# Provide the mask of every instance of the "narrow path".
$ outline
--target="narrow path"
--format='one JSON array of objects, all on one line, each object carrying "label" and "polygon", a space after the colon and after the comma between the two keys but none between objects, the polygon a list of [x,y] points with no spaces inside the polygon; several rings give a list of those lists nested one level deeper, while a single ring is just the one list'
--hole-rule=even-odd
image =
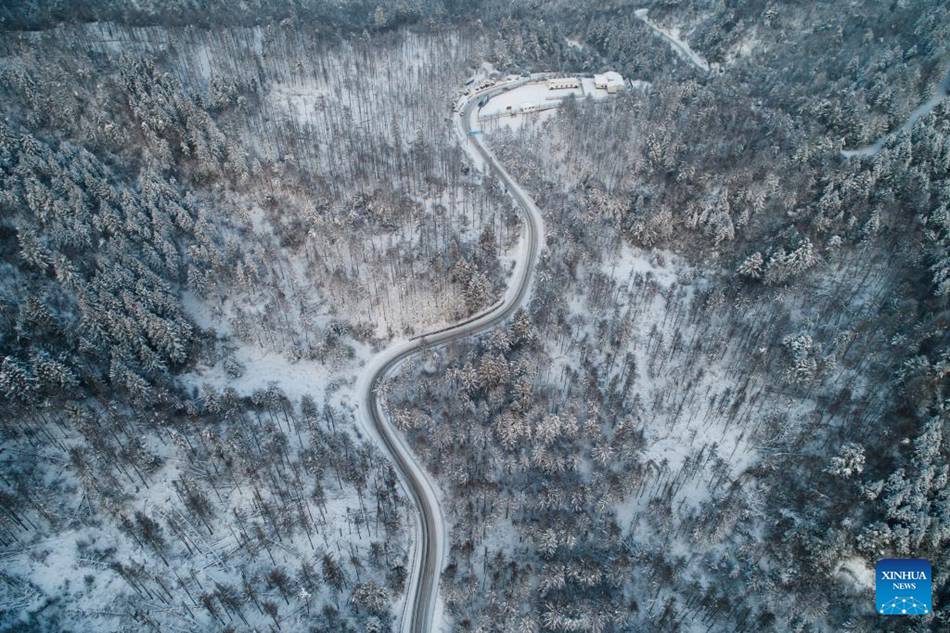
[{"label": "narrow path", "polygon": [[367,364],[358,381],[357,390],[363,394],[361,405],[364,427],[376,436],[389,454],[398,474],[421,517],[416,524],[412,563],[400,630],[409,633],[428,633],[432,631],[438,603],[438,583],[446,554],[447,529],[437,486],[410,449],[402,433],[391,424],[383,405],[386,377],[404,360],[421,349],[439,347],[464,337],[484,332],[509,319],[526,301],[543,239],[543,221],[535,203],[509,175],[482,141],[480,132],[474,124],[481,101],[523,84],[525,79],[477,93],[463,104],[453,123],[466,151],[482,171],[493,174],[503,183],[521,211],[525,228],[518,249],[518,256],[512,278],[503,299],[489,310],[454,326],[396,343],[379,353]]},{"label": "narrow path", "polygon": [[[926,115],[944,100],[950,96],[950,70],[938,88],[934,96],[924,102],[910,113],[906,121],[899,127],[883,135],[873,143],[862,147],[842,150],[840,153],[843,158],[853,158],[870,157],[878,154],[887,142],[897,136],[911,129],[920,118]],[[650,20],[648,16],[648,9],[637,9],[635,15],[669,43],[679,55],[706,73],[710,71],[710,65],[706,60],[692,49],[689,45],[674,34]]]},{"label": "narrow path", "polygon": [[950,95],[950,70],[938,88],[935,95],[912,111],[905,122],[898,128],[884,135],[872,144],[854,149],[841,151],[841,157],[848,158],[873,156],[880,152],[886,142],[906,131],[910,130],[919,119],[927,114]]},{"label": "narrow path", "polygon": [[648,9],[639,9],[634,13],[637,17],[663,38],[667,40],[678,54],[692,64],[704,72],[709,72],[710,66],[707,60],[694,51],[689,45],[673,33],[661,27],[648,18]]}]

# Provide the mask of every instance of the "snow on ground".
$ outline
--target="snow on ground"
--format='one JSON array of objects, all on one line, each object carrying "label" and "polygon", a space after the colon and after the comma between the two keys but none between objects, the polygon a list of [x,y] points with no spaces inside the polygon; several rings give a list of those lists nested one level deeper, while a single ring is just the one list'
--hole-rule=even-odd
[{"label": "snow on ground", "polygon": [[710,71],[710,64],[700,55],[692,49],[686,41],[682,39],[679,27],[664,28],[649,19],[648,14],[648,9],[640,9],[635,12],[635,15],[670,43],[679,55],[697,67],[706,72]]},{"label": "snow on ground", "polygon": [[519,112],[526,103],[537,106],[543,106],[556,103],[569,94],[580,94],[580,91],[570,90],[549,90],[543,82],[531,82],[500,94],[491,98],[485,106],[481,108],[479,113],[481,117],[507,113],[508,106]]},{"label": "snow on ground", "polygon": [[483,61],[480,66],[478,71],[476,73],[476,77],[481,78],[487,78],[496,75],[498,72],[492,63],[485,61]]},{"label": "snow on ground", "polygon": [[725,64],[731,64],[740,59],[750,56],[762,43],[760,36],[759,38],[758,28],[755,27],[726,54]]},{"label": "snow on ground", "polygon": [[637,274],[646,276],[654,280],[662,287],[668,288],[680,278],[690,268],[683,258],[668,250],[648,250],[624,244],[621,248],[619,257],[611,258],[602,264],[602,271],[619,280],[626,280]]},{"label": "snow on ground", "polygon": [[[490,130],[495,129],[501,124],[515,130],[519,129],[525,121],[542,122],[552,116],[556,108],[563,99],[572,97],[602,99],[610,95],[604,90],[595,88],[593,78],[585,77],[581,79],[581,88],[571,89],[549,90],[544,81],[531,82],[492,97],[479,111],[480,125]],[[526,104],[540,109],[527,113],[521,113]]]},{"label": "snow on ground", "polygon": [[[42,610],[42,602],[52,598],[69,604],[80,630],[130,630],[116,628],[116,619],[125,620],[130,599],[138,607],[151,610],[171,631],[184,621],[190,624],[188,630],[204,630],[200,610],[198,618],[180,613],[168,620],[161,615],[168,607],[154,598],[136,597],[129,584],[105,562],[115,560],[127,564],[146,563],[161,566],[161,558],[104,521],[78,527],[77,518],[91,511],[87,499],[77,494],[72,519],[64,519],[64,528],[52,535],[2,552],[3,569],[29,579],[29,587],[16,587],[17,602],[5,602],[2,608],[23,612]],[[236,573],[233,555],[242,549],[236,526],[226,530],[227,521],[220,521],[234,510],[247,511],[253,491],[245,484],[215,486],[214,500],[221,510],[213,521],[213,535],[182,514],[172,483],[201,476],[176,449],[174,442],[147,435],[148,449],[165,460],[160,469],[149,477],[147,486],[136,480],[130,483],[121,478],[123,495],[129,495],[124,511],[130,516],[140,511],[163,523],[168,516],[175,519],[191,545],[186,555],[180,541],[166,532],[165,556],[174,564],[187,560],[186,565],[168,571],[170,587],[176,583],[172,570],[187,578],[189,573],[207,586],[217,582],[232,583]],[[315,533],[313,547],[301,531],[278,542],[270,542],[270,553],[283,568],[294,570],[305,557],[317,555],[317,549],[331,553],[342,562],[352,555],[368,559],[372,543],[384,536],[379,525],[371,519],[360,529],[354,527],[353,516],[360,507],[360,500],[350,487],[339,488],[334,478],[326,479],[326,503],[312,511],[324,527]],[[47,473],[57,481],[66,476],[55,458],[48,460]],[[335,599],[327,585],[311,602],[331,604]],[[243,613],[259,631],[268,626],[249,608]],[[262,387],[272,376],[261,374],[255,379]],[[77,482],[61,482],[57,483],[77,490]],[[290,623],[295,616],[284,614],[285,621]]]},{"label": "snow on ground", "polygon": [[582,88],[575,89],[549,90],[544,82],[530,82],[491,98],[488,102],[480,111],[480,116],[489,116],[507,113],[509,105],[514,110],[519,110],[525,103],[543,106],[550,104],[555,105],[561,100],[572,95],[579,98],[590,96],[597,99],[608,97],[606,90],[594,89],[593,78],[581,78]]},{"label": "snow on ground", "polygon": [[[306,360],[293,360],[284,355],[251,343],[244,343],[237,347],[227,356],[244,366],[243,374],[238,377],[229,376],[224,367],[224,359],[218,360],[212,365],[198,364],[194,371],[181,375],[183,381],[198,388],[208,385],[217,389],[232,388],[241,396],[250,396],[275,384],[294,404],[307,394],[319,399],[324,394],[330,401],[355,414],[354,403],[358,402],[366,385],[358,382],[358,377],[369,374],[376,359],[380,356],[368,345],[353,343],[355,356],[342,366],[332,367],[324,363]],[[352,522],[347,518],[359,508],[359,500],[347,490],[328,488],[324,510],[326,526],[348,526],[349,532],[345,534],[329,531],[330,537],[324,531],[321,545],[342,559],[354,551],[368,552],[372,538],[378,538],[379,533],[371,534],[369,526],[359,534],[351,530]],[[188,292],[184,301],[186,311],[202,327],[213,327],[219,332],[228,330],[227,321],[215,316],[214,310],[205,302]],[[406,603],[407,593],[403,593],[391,606],[398,619]],[[289,554],[308,551],[302,540],[290,549],[282,548]],[[233,490],[227,495],[242,494],[242,490]],[[227,499],[232,504],[238,499]]]},{"label": "snow on ground", "polygon": [[[193,371],[180,375],[183,381],[196,387],[208,385],[217,389],[232,388],[241,396],[250,396],[256,391],[265,389],[275,383],[294,403],[307,393],[315,397],[327,392],[328,385],[334,393],[341,387],[339,395],[344,398],[352,395],[352,386],[360,366],[364,365],[374,352],[371,346],[351,340],[347,343],[353,352],[353,358],[322,362],[293,358],[258,343],[233,340],[238,343],[225,357],[213,359],[213,364],[198,362]],[[228,316],[231,312],[231,299],[226,301],[222,310],[188,292],[183,294],[182,304],[187,314],[203,329],[212,329],[221,336],[229,336],[233,333]],[[239,377],[230,376],[225,367],[226,361],[236,361],[244,370]]]},{"label": "snow on ground", "polygon": [[841,561],[836,570],[835,575],[853,584],[856,588],[865,590],[874,588],[874,571],[863,558],[856,556],[852,556]]},{"label": "snow on ground", "polygon": [[[350,321],[371,324],[379,338],[413,334],[441,327],[460,318],[466,311],[462,288],[447,282],[447,275],[435,276],[420,262],[401,261],[398,267],[379,261],[382,265],[356,265],[369,252],[376,254],[417,252],[419,236],[407,236],[403,230],[361,237],[357,240],[342,240],[333,235],[310,235],[313,249],[347,275],[358,275],[356,282],[329,291],[324,285],[312,283],[305,272],[295,285],[307,289],[307,297],[318,297]],[[393,129],[386,99],[367,98],[367,94],[384,94],[392,90],[394,72],[407,73],[405,66],[412,67],[410,74],[420,74],[420,59],[439,55],[441,39],[409,34],[405,45],[394,50],[391,59],[371,64],[361,69],[359,86],[345,82],[331,85],[322,80],[293,77],[283,82],[268,84],[267,105],[274,111],[292,116],[302,125],[323,129],[325,122],[352,115],[354,126],[364,126],[366,132],[376,131],[390,136]],[[463,186],[442,192],[413,195],[413,202],[425,208],[427,215],[448,209],[452,213],[470,214],[471,223],[453,227],[465,243],[476,241],[486,219],[494,218],[502,209],[473,205]],[[411,142],[419,129],[432,130],[435,126],[413,108],[401,108],[397,121],[403,143]],[[341,53],[328,53],[326,64],[330,67],[349,68],[348,47]],[[479,80],[498,73],[491,64],[481,63],[473,77]],[[255,232],[266,232],[269,228],[256,221]],[[367,90],[363,84],[378,86],[378,91]],[[392,187],[399,191],[404,183],[395,182]],[[509,246],[499,239],[503,251]],[[321,160],[334,160],[332,153]],[[401,275],[408,268],[411,274]]]},{"label": "snow on ground", "polygon": [[[910,113],[906,121],[898,128],[886,134],[870,145],[851,150],[842,150],[841,156],[845,158],[860,157],[868,157],[876,155],[884,146],[886,142],[912,129],[915,123],[922,117],[930,113],[935,107],[948,98],[948,92],[939,92],[938,94],[923,103]],[[950,74],[948,74],[948,80],[950,80]]]},{"label": "snow on ground", "polygon": [[[64,530],[41,542],[22,547],[20,552],[4,559],[3,567],[10,572],[20,574],[20,570],[26,568],[30,570],[27,575],[35,592],[31,600],[42,600],[44,596],[56,596],[61,600],[70,600],[81,612],[92,613],[106,609],[127,587],[122,579],[105,565],[96,561],[95,552],[115,548],[124,553],[128,551],[123,545],[123,541],[113,534],[90,528]],[[24,611],[36,607],[24,599],[15,604],[7,602],[2,605],[4,609]],[[87,555],[88,559],[82,558],[82,554]]]},{"label": "snow on ground", "polygon": [[[412,477],[421,484],[421,492],[428,498],[437,532],[430,535],[430,546],[441,568],[445,567],[449,538],[448,527],[442,512],[445,501],[443,493],[434,482],[434,478],[419,464],[403,433],[393,426],[391,436],[396,450],[403,456],[405,462],[412,471]],[[373,422],[372,417],[368,395],[373,387],[373,379],[385,366],[416,343],[406,340],[398,340],[369,358],[363,365],[355,384],[353,393],[357,395],[356,405],[351,408],[366,434],[380,446],[385,445]],[[408,584],[399,605],[394,606],[394,613],[399,614],[400,630],[407,630],[412,621],[408,612],[411,606],[409,598],[416,594],[419,577],[410,572]],[[423,552],[418,546],[422,538],[422,518],[417,512],[412,522],[414,533],[409,543],[413,569],[419,569],[423,562],[422,558]],[[447,615],[436,585],[433,608],[433,631],[449,631]],[[409,496],[408,484],[401,473],[399,477],[407,497]],[[416,362],[415,356],[399,362]],[[377,409],[377,415],[386,416],[385,411]]]},{"label": "snow on ground", "polygon": [[312,361],[301,360],[295,362],[278,353],[264,350],[254,345],[242,345],[235,350],[233,357],[245,367],[244,374],[237,378],[229,377],[221,361],[210,367],[200,368],[181,376],[185,381],[201,385],[207,384],[221,390],[227,387],[233,388],[240,396],[251,396],[255,391],[266,389],[269,384],[277,384],[292,401],[298,401],[302,395],[322,393],[323,388],[331,377],[331,373],[325,365]]},{"label": "snow on ground", "polygon": [[[581,275],[605,275],[612,281],[614,289],[606,307],[595,303],[590,294],[575,295],[569,305],[575,323],[584,323],[583,331],[589,339],[596,336],[596,321],[584,316],[614,309],[630,325],[630,333],[618,355],[634,354],[637,379],[632,388],[642,403],[642,418],[637,423],[643,434],[644,445],[639,460],[649,471],[650,482],[679,471],[689,459],[694,460],[713,455],[703,462],[711,467],[719,458],[727,462],[732,477],[742,472],[752,461],[755,454],[740,424],[734,424],[723,410],[723,402],[737,386],[730,372],[736,360],[728,354],[716,359],[702,357],[702,362],[692,361],[686,349],[693,332],[682,323],[691,301],[703,301],[697,294],[708,286],[707,281],[682,258],[668,251],[642,249],[624,245],[606,256],[595,270]],[[711,497],[708,482],[711,478],[705,467],[688,478],[673,496],[672,503],[695,508]],[[620,525],[626,529],[646,509],[651,494],[638,494],[624,500],[615,507]],[[578,360],[561,356],[554,364],[572,366]],[[610,376],[622,374],[622,367],[617,363]],[[715,314],[709,313],[709,320],[714,322]],[[588,283],[581,286],[588,288],[596,284]],[[747,412],[743,408],[736,417]]]},{"label": "snow on ground", "polygon": [[556,105],[548,105],[543,110],[522,114],[503,115],[490,118],[482,119],[480,122],[481,127],[488,132],[496,131],[500,127],[506,127],[514,131],[521,129],[526,124],[539,124],[544,122],[553,117],[556,113]]},{"label": "snow on ground", "polygon": [[283,110],[302,123],[315,123],[314,112],[325,103],[328,93],[325,87],[309,80],[302,82],[285,83],[272,85],[267,97],[273,107]]},{"label": "snow on ground", "polygon": [[[363,418],[352,405],[362,402],[361,396],[369,387],[368,381],[383,362],[409,345],[407,340],[398,340],[386,349],[376,354],[367,346],[358,346],[356,352],[357,360],[336,373],[324,364],[306,360],[295,360],[249,341],[238,346],[227,357],[243,367],[243,374],[236,377],[229,375],[225,367],[225,359],[215,359],[210,363],[199,364],[194,371],[184,375],[182,380],[199,388],[207,384],[218,389],[233,388],[240,396],[248,396],[275,383],[294,402],[306,394],[320,395],[333,382],[343,388],[335,391],[340,402],[345,403],[348,409]],[[231,312],[233,299],[229,298],[216,307],[188,292],[184,298],[185,310],[202,328],[213,328],[222,333],[229,333],[232,329],[228,316]],[[515,263],[524,259],[524,237],[522,232],[513,249],[501,256],[505,270],[513,269],[512,276],[518,273]],[[439,494],[426,473],[421,471],[417,475],[428,484],[435,500]],[[373,438],[376,434],[371,424],[364,420],[363,430]],[[445,616],[441,603],[437,605],[436,621],[440,622]],[[393,304],[402,305],[406,298],[396,296]],[[269,231],[268,227],[255,225],[255,231]],[[447,543],[447,535],[442,535],[438,542]],[[438,499],[432,506],[440,507]],[[454,320],[443,314],[442,319]],[[437,522],[444,527],[444,521]]]}]

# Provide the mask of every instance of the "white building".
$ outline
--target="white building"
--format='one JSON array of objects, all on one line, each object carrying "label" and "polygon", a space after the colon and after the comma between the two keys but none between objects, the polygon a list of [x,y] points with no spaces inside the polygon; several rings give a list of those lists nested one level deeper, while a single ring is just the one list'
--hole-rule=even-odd
[{"label": "white building", "polygon": [[615,93],[624,88],[624,79],[620,74],[614,71],[607,71],[606,73],[594,75],[594,82],[595,88],[603,89],[612,94]]},{"label": "white building", "polygon": [[519,110],[523,113],[528,113],[538,111],[540,110],[540,105],[535,103],[522,103]]},{"label": "white building", "polygon": [[547,80],[547,88],[550,90],[569,89],[580,88],[580,81],[575,77],[563,77],[561,78],[556,78]]}]

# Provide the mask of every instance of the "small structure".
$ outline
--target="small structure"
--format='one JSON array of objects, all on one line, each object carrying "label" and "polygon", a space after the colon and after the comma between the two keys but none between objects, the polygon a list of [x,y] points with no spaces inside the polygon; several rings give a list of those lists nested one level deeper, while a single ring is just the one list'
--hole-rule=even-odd
[{"label": "small structure", "polygon": [[580,80],[575,77],[563,77],[561,78],[555,78],[547,80],[547,88],[550,90],[571,89],[580,88]]},{"label": "small structure", "polygon": [[538,111],[540,110],[540,105],[535,103],[522,103],[519,110],[523,113],[528,113]]},{"label": "small structure", "polygon": [[602,74],[594,74],[594,84],[595,88],[606,90],[610,95],[623,89],[625,84],[622,76],[618,73],[614,71],[608,71]]}]

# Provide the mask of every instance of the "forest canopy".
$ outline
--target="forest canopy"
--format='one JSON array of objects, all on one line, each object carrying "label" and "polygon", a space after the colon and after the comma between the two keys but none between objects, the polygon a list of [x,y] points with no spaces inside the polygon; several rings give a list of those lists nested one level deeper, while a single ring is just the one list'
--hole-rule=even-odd
[{"label": "forest canopy", "polygon": [[[882,558],[926,558],[934,567],[934,612],[913,619],[914,630],[944,631],[950,626],[950,411],[950,6],[940,1],[842,3],[708,0],[586,3],[525,1],[34,1],[0,5],[0,631],[397,631],[413,616],[423,515],[409,475],[425,473],[446,557],[430,579],[439,604],[430,631],[899,631],[908,621],[874,613],[874,565]],[[417,470],[410,472],[369,419],[378,414]],[[596,92],[594,75],[612,70],[627,79],[619,93]],[[577,91],[549,89],[550,77],[578,80]],[[488,115],[490,99],[508,97],[511,109]]]}]

